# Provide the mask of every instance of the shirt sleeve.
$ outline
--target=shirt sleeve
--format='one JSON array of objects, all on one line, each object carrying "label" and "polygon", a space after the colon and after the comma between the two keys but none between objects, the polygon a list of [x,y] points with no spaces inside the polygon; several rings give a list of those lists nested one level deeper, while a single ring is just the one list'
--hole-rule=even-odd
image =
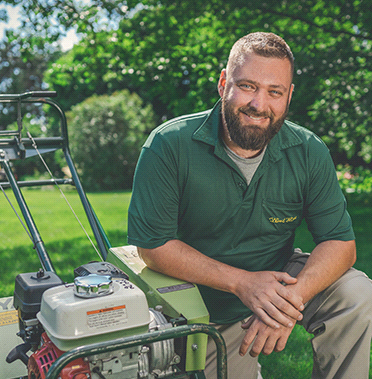
[{"label": "shirt sleeve", "polygon": [[158,148],[153,149],[151,146],[145,146],[142,150],[136,169],[134,181],[131,201],[128,212],[128,243],[137,246],[144,248],[155,248],[164,244],[169,240],[177,238],[179,199],[179,194],[177,182],[177,171],[175,159],[167,148],[165,143],[159,146],[157,142]]},{"label": "shirt sleeve", "polygon": [[[313,152],[313,158],[310,165],[309,182],[305,213],[306,222],[316,244],[320,243],[327,240],[339,240],[346,241],[355,239],[350,216],[347,210],[346,201],[339,185],[334,165],[328,150],[322,143]],[[318,158],[323,156],[323,160]]]}]

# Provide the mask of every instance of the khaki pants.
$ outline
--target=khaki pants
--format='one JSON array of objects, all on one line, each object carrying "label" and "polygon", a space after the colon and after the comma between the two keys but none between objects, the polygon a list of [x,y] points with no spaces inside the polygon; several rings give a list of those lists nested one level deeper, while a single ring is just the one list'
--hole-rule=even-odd
[{"label": "khaki pants", "polygon": [[[372,331],[372,281],[362,272],[351,268],[338,280],[307,303],[303,313],[304,317],[300,324],[304,326],[307,332],[314,334],[312,341],[314,357],[312,379],[369,379],[370,354]],[[228,379],[255,379],[260,378],[258,360],[249,356],[240,357],[238,353],[240,344],[244,335],[240,322],[232,325],[218,327],[226,342],[228,353]],[[296,250],[284,270],[293,276],[297,276],[306,262],[308,255]],[[214,342],[210,341],[208,345],[206,368],[205,372],[207,379],[216,378],[216,360]]]}]

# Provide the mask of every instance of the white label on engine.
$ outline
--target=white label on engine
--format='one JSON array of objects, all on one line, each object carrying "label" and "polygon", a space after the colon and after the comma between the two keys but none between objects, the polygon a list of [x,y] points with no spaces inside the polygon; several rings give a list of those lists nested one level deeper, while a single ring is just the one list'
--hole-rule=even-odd
[{"label": "white label on engine", "polygon": [[127,321],[127,311],[125,305],[120,305],[122,306],[118,306],[107,308],[90,311],[87,312],[87,322],[89,328],[103,328],[112,327],[118,325],[125,324]]}]

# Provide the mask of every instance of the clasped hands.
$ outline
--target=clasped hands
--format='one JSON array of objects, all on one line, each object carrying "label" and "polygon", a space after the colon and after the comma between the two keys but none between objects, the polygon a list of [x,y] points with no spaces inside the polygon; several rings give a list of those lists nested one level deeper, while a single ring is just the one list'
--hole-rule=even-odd
[{"label": "clasped hands", "polygon": [[240,355],[245,355],[250,345],[253,344],[249,354],[254,357],[262,353],[267,355],[275,351],[282,351],[286,344],[288,338],[296,322],[302,320],[302,316],[301,312],[304,308],[302,298],[293,291],[293,285],[297,284],[297,279],[292,277],[288,273],[268,271],[249,273],[248,286],[238,292],[239,297],[254,313],[242,327],[246,332],[239,351]]}]

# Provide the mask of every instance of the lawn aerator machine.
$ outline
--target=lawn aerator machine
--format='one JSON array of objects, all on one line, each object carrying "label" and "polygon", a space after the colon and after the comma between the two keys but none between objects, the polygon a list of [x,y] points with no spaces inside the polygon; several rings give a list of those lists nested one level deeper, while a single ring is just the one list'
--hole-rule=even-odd
[{"label": "lawn aerator machine", "polygon": [[[196,286],[155,272],[148,268],[140,258],[134,246],[112,247],[89,202],[80,181],[69,151],[66,116],[60,106],[52,99],[57,93],[50,91],[41,91],[12,95],[0,95],[0,103],[8,103],[17,110],[17,130],[0,130],[0,163],[6,181],[0,182],[0,188],[6,196],[5,188],[11,188],[25,222],[20,219],[31,239],[41,264],[40,271],[20,273],[15,278],[14,296],[0,298],[0,379],[22,378],[37,379],[108,379],[205,378],[204,371],[208,335],[217,345],[217,378],[226,378],[226,350],[224,342],[218,331],[209,325],[209,315]],[[93,244],[99,251],[102,260],[84,263],[74,269],[74,283],[65,283],[59,276],[53,265],[20,188],[30,186],[54,185],[59,187],[67,183],[76,187],[95,240]],[[46,165],[51,178],[46,180],[17,181],[10,162],[39,155],[44,164],[42,154],[62,149],[72,179],[55,179]],[[30,104],[43,105],[47,104],[56,110],[59,117],[60,135],[56,137],[35,137],[23,127],[22,118],[23,107]]]}]

